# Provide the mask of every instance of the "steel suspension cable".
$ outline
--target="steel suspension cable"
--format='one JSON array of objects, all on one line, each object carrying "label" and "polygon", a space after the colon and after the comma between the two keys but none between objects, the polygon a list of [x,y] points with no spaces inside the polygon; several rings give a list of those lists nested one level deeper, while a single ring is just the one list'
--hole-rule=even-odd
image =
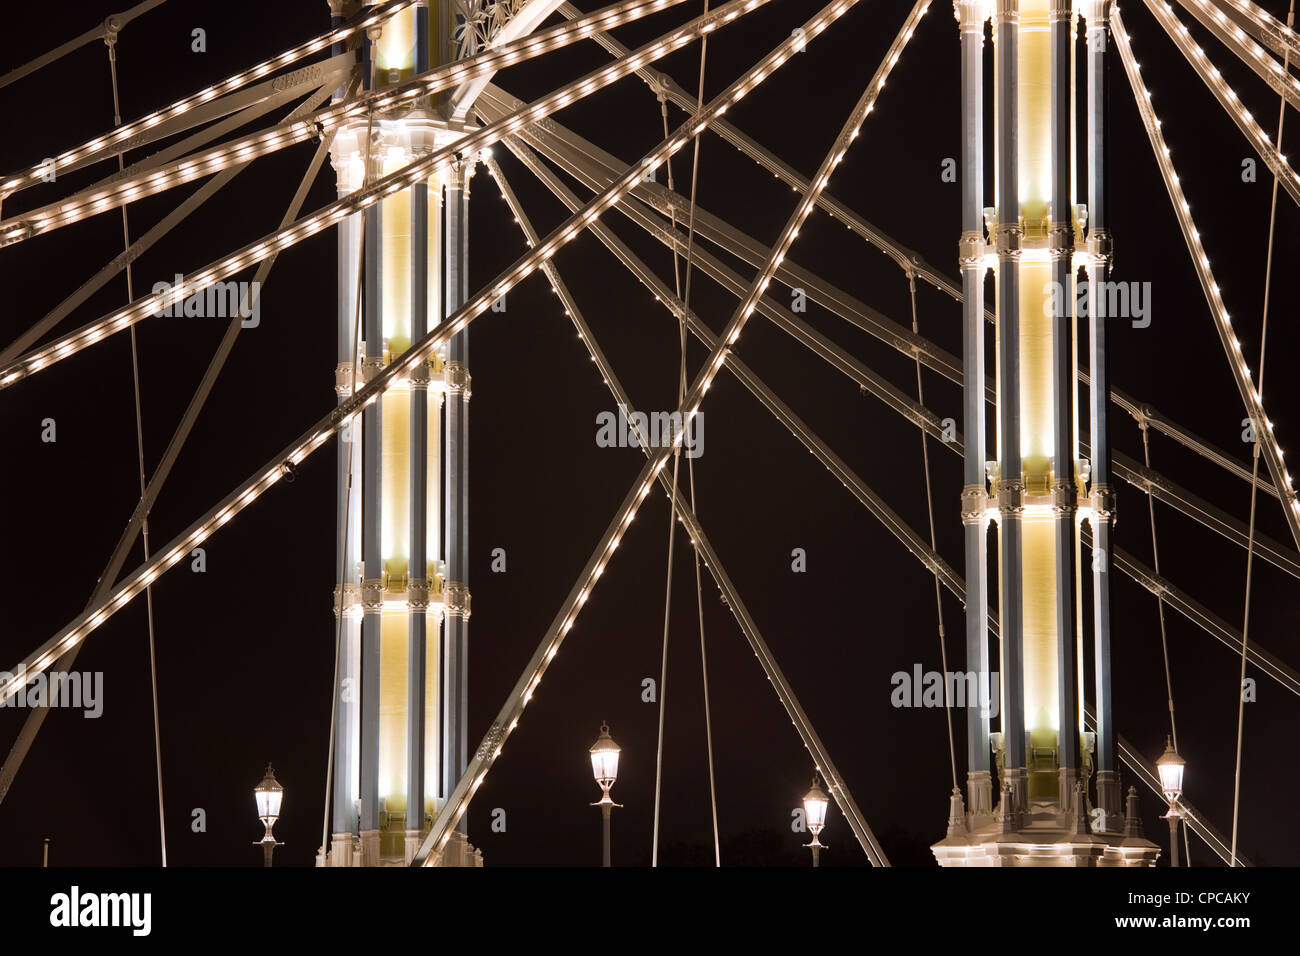
[{"label": "steel suspension cable", "polygon": [[[1253,454],[1244,603],[1240,676],[1237,688],[1238,704],[1231,844],[1231,866],[1235,866],[1239,818],[1244,721],[1245,693],[1244,689],[1248,649],[1248,635],[1253,565],[1255,521],[1260,450],[1260,441],[1267,427],[1267,421],[1254,419],[1255,440],[1252,444]],[[1256,390],[1261,406],[1264,382],[1272,260],[1275,232],[1279,177],[1275,169],[1273,179],[1265,268],[1264,293],[1262,313],[1259,369]],[[1282,147],[1285,115],[1287,103],[1283,96],[1279,108],[1277,140],[1279,153]],[[1288,30],[1294,25],[1295,0],[1290,1],[1287,22]],[[1284,54],[1283,71],[1289,70],[1289,50]]]},{"label": "steel suspension cable", "polygon": [[[1164,599],[1162,594],[1156,593],[1163,659],[1167,692],[1167,700],[1173,745],[1177,751],[1178,745],[1170,662],[1168,649]],[[1154,493],[1148,484],[1148,505],[1152,547],[1153,569],[1158,576],[1160,573],[1160,563],[1154,511]],[[1145,422],[1139,422],[1143,441],[1144,463],[1149,472],[1151,466],[1149,443],[1149,428]]]},{"label": "steel suspension cable", "polygon": [[[664,628],[659,694],[660,706],[656,764],[654,827],[652,845],[652,866],[656,866],[660,818],[662,763],[668,647],[669,614],[675,526],[679,518],[675,509],[671,509]],[[720,845],[717,822],[716,789],[713,763],[701,581],[697,541],[692,539],[700,639],[711,805],[716,866],[720,866]],[[693,133],[693,150],[684,291],[680,280],[677,250],[673,249],[674,282],[679,300],[689,309],[692,272],[692,255],[700,147],[701,128]],[[684,403],[687,387],[686,348],[686,316],[684,311],[679,317],[679,341],[680,363],[677,400],[680,408]],[[701,45],[696,114],[702,110],[707,54],[707,34],[701,36]],[[675,448],[671,485],[674,500],[677,494],[680,456],[683,443]],[[687,457],[692,512],[695,507],[693,458]],[[666,97],[660,96],[660,102],[665,140],[669,136]],[[673,188],[671,156],[666,163],[669,186]],[[702,16],[709,13],[709,0],[704,0]]]},{"label": "steel suspension cable", "polygon": [[[694,570],[695,574],[705,725],[715,857],[715,866],[720,867],[720,840],[717,811],[716,782],[711,725],[711,716],[699,546],[698,541],[692,536]],[[684,293],[680,284],[675,291],[684,308],[679,318],[681,369],[679,401],[684,397],[686,378],[686,317],[689,311],[694,258],[695,220],[701,133],[694,136],[690,195],[687,228],[686,273]],[[696,110],[702,110],[707,46],[707,34],[702,39]],[[699,515],[695,491],[694,458],[687,456],[689,497],[692,513]],[[666,94],[660,98],[665,137],[668,129],[667,99]],[[677,250],[674,244],[673,251],[675,280],[677,275]],[[669,190],[675,192],[669,160]],[[704,10],[708,11],[708,0],[704,0]],[[675,214],[673,224],[676,229]]]},{"label": "steel suspension cable", "polygon": [[[151,586],[146,586],[145,591],[156,768],[161,865],[164,869],[167,864],[163,785],[161,754],[155,629]],[[139,487],[142,499],[145,494],[147,481],[144,464],[142,414],[136,327],[131,326],[130,337]],[[115,128],[121,126],[119,90],[116,66],[116,30],[112,30],[105,37],[110,68]],[[125,204],[121,207],[124,250],[130,250],[131,243],[127,208]],[[145,561],[150,559],[149,524],[146,517],[140,526]],[[134,300],[132,265],[128,261],[125,271],[129,302]],[[119,151],[117,158],[119,172],[124,169],[124,155]]]},{"label": "steel suspension cable", "polygon": [[[677,516],[675,509],[670,506],[662,647],[661,658],[661,675],[658,690],[659,708],[656,756],[655,789],[652,840],[652,867],[657,867],[660,819],[663,742],[664,738],[669,625],[671,606],[673,557]],[[674,447],[671,492],[675,500],[677,494],[680,447]],[[679,397],[678,408],[684,404]]]},{"label": "steel suspension cable", "polygon": [[[236,315],[231,320],[203,377],[170,440],[141,499],[137,504],[89,600],[88,607],[97,606],[111,590],[142,526],[191,432],[240,331],[242,319]],[[48,708],[37,708],[29,713],[0,770],[0,803],[4,799],[48,713]],[[238,170],[228,170],[211,180],[131,247],[132,253],[139,251],[154,239],[163,236],[180,219],[171,220],[180,211],[182,218],[198,204],[191,205],[196,198],[202,201],[209,188],[228,181]],[[323,160],[330,138],[326,136],[282,222],[290,221],[298,214]],[[255,285],[260,289],[277,257],[273,255],[262,261],[255,276]],[[80,650],[79,643],[59,659],[58,668],[70,670]],[[317,97],[329,96],[328,91],[319,91],[295,109],[295,114],[313,110],[318,103]],[[106,270],[114,268],[111,264],[91,282],[107,281]],[[72,299],[65,299],[58,309],[63,309]],[[117,259],[135,257],[130,253]],[[75,296],[88,287],[84,284]]]},{"label": "steel suspension cable", "polygon": [[[1157,590],[1156,594],[1164,671],[1167,693],[1167,703],[1171,728],[1171,736],[1174,749],[1178,751],[1178,742],[1176,726],[1174,698],[1172,687],[1171,667],[1168,647],[1164,597],[1163,592]],[[1153,569],[1156,574],[1160,575],[1160,563],[1154,511],[1154,490],[1148,482],[1147,488],[1149,523],[1151,534]],[[1140,419],[1139,424],[1143,442],[1144,464],[1149,474],[1151,468],[1149,444],[1149,426],[1145,419]],[[1190,866],[1190,848],[1189,827],[1181,827],[1184,842],[1186,865]]]},{"label": "steel suspension cable", "polygon": [[[945,633],[942,608],[941,585],[938,568],[934,567],[934,586],[938,635],[944,679],[945,708],[949,751],[953,788],[958,790],[958,785],[949,683]],[[920,433],[931,551],[937,553],[936,530],[932,500],[931,479],[928,455],[928,435],[924,429],[920,429]],[[912,331],[914,335],[919,335],[915,272],[909,269],[906,274],[908,279],[911,304]],[[918,404],[924,405],[920,352],[914,349]]]}]

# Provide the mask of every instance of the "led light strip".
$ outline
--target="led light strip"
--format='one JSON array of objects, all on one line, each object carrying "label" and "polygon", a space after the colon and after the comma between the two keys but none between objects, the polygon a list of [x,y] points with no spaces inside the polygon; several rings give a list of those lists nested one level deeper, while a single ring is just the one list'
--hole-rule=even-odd
[{"label": "led light strip", "polygon": [[[412,866],[425,865],[432,854],[440,851],[500,752],[501,744],[514,727],[598,580],[663,467],[683,439],[708,390],[817,199],[874,106],[885,80],[929,5],[929,0],[918,0],[878,70],[839,133],[768,256],[676,412],[682,416],[683,426],[670,447],[660,448],[649,458],[531,662],[488,735],[447,800],[413,860]],[[704,129],[709,119],[720,114],[822,31],[814,24],[830,12],[837,16],[856,0],[839,0],[794,34],[748,74],[684,124],[665,144],[686,145],[685,129],[695,136]],[[665,160],[663,145],[619,177],[601,196],[627,192],[640,181],[641,170]]]},{"label": "led light strip", "polygon": [[[239,89],[250,82],[291,64],[334,43],[343,41],[410,6],[415,0],[395,0],[374,8],[364,19],[340,27],[181,100],[165,108],[134,121],[62,154],[54,159],[54,168],[62,170],[75,163],[80,166],[102,153],[101,159],[111,158],[126,141],[166,120],[178,117],[191,108]],[[0,186],[0,197],[4,197],[41,181],[47,166],[44,162],[12,177]]]},{"label": "led light strip", "polygon": [[[1202,0],[1179,0],[1180,4],[1267,83],[1294,108],[1300,109],[1300,80],[1291,74],[1238,26],[1232,23],[1222,10]],[[1191,40],[1184,27],[1181,32]]]},{"label": "led light strip", "polygon": [[[1145,0],[1147,6],[1201,79],[1212,92],[1249,141],[1261,159],[1276,176],[1293,200],[1300,206],[1300,177],[1290,166],[1285,156],[1280,155],[1267,134],[1242,103],[1235,92],[1222,77],[1165,0]],[[1295,90],[1281,88],[1281,84],[1269,83],[1275,90],[1294,107],[1300,107],[1300,82],[1288,76]],[[1280,70],[1280,66],[1256,48],[1262,57]]]},{"label": "led light strip", "polygon": [[1300,37],[1288,25],[1284,25],[1261,8],[1248,0],[1217,0],[1220,4],[1235,10],[1255,26],[1261,39],[1279,56],[1291,53],[1293,65],[1300,62]]},{"label": "led light strip", "polygon": [[[103,602],[87,610],[9,672],[11,676],[0,685],[0,703],[9,698],[33,675],[47,670],[51,663],[89,634],[267,490],[292,466],[296,466],[328,440],[341,427],[400,380],[408,379],[418,365],[494,303],[501,295],[537,269],[640,181],[639,166],[555,229],[536,249],[518,260],[453,315],[445,319],[352,396],[344,400],[256,473],[124,580]],[[795,40],[793,36],[712,102],[697,121],[706,124],[742,97],[793,53]],[[733,0],[642,49],[675,49],[668,37],[690,37],[759,7],[768,0]],[[816,37],[857,0],[839,0],[804,25],[807,38]],[[649,165],[657,166],[690,142],[683,127],[644,158]],[[397,173],[378,182],[364,193],[377,199],[403,187]],[[625,74],[653,56],[640,51],[620,66]],[[263,257],[277,250],[264,241]],[[338,219],[350,213],[347,203],[332,205],[344,208]],[[278,235],[293,236],[300,225]]]},{"label": "led light strip", "polygon": [[578,96],[586,96],[642,66],[692,42],[699,35],[763,5],[770,0],[733,0],[648,44],[624,59],[616,61],[461,139],[399,169],[370,186],[360,189],[283,228],[188,276],[178,287],[139,299],[124,308],[79,329],[64,338],[32,352],[0,370],[0,389],[6,388],[41,369],[142,320],[150,314],[184,299],[187,288],[201,288],[244,269],[268,256],[283,250],[385,197],[412,186],[459,153],[470,154],[558,110]]},{"label": "led light strip", "polygon": [[[98,184],[73,196],[0,223],[0,247],[10,245],[158,193],[314,137],[318,125],[333,133],[345,122],[456,86],[476,76],[492,73],[509,64],[543,54],[583,39],[590,31],[614,27],[681,3],[685,0],[625,0],[588,17],[538,33],[468,59],[452,63],[400,85],[387,88],[263,130],[162,166],[104,184]],[[562,106],[600,87],[592,86],[562,102]]]},{"label": "led light strip", "polygon": [[1265,458],[1274,481],[1282,496],[1284,514],[1296,542],[1300,546],[1300,505],[1273,431],[1273,424],[1267,417],[1245,361],[1198,232],[1190,215],[1190,208],[1172,164],[1149,93],[1144,84],[1117,7],[1112,14],[1112,31],[1141,116],[1172,202],[1232,372],[1246,408],[1256,427],[1256,440],[1262,443]]}]

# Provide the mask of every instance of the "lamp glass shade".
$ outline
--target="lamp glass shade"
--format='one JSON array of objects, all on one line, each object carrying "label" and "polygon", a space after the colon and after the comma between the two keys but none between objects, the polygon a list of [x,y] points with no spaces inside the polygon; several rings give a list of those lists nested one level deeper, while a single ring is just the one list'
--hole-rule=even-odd
[{"label": "lamp glass shade", "polygon": [[268,825],[273,824],[280,814],[283,796],[283,788],[275,778],[270,765],[268,764],[266,775],[254,790],[254,794],[259,818]]},{"label": "lamp glass shade", "polygon": [[1184,761],[1173,748],[1172,744],[1167,738],[1167,749],[1157,762],[1157,768],[1161,784],[1161,788],[1166,797],[1173,800],[1182,795],[1185,765]]},{"label": "lamp glass shade", "polygon": [[814,778],[813,785],[803,799],[805,814],[808,827],[815,832],[825,825],[829,799],[827,795],[822,789],[818,779]]},{"label": "lamp glass shade", "polygon": [[607,725],[602,725],[601,735],[590,750],[594,779],[604,789],[608,789],[616,780],[620,753],[621,749],[610,736]]}]

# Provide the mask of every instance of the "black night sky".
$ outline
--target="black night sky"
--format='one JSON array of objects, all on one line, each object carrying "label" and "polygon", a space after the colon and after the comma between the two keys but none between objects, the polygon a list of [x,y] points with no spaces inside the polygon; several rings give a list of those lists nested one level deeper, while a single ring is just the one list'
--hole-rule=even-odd
[{"label": "black night sky", "polygon": [[[943,836],[951,781],[943,710],[891,707],[891,673],[940,667],[932,576],[727,372],[707,395],[704,455],[696,461],[697,510],[715,548],[884,848],[895,865],[934,866],[928,846]],[[208,542],[205,574],[181,564],[153,587],[169,865],[257,865],[260,830],[250,793],[269,759],[286,791],[276,865],[309,866],[320,843],[333,661],[334,451],[325,447]],[[490,724],[644,461],[639,450],[596,447],[595,417],[615,404],[540,272],[471,326],[470,752]],[[601,836],[587,751],[605,719],[623,750],[613,828],[616,865],[649,863],[658,708],[641,700],[642,680],[659,677],[669,508],[657,491],[647,501],[469,812],[469,835],[489,865],[597,865]],[[9,609],[0,628],[0,668],[14,664],[80,612],[139,496],[129,340],[123,333],[0,393],[0,561]],[[104,716],[54,711],[0,811],[0,864],[37,866],[48,835],[55,865],[157,865],[159,848],[145,606],[141,597],[90,636],[75,668],[105,673]],[[1108,78],[1110,216],[1118,280],[1152,283],[1151,326],[1112,321],[1112,383],[1250,467],[1243,409],[1114,48]],[[155,551],[334,405],[336,248],[331,232],[282,253],[263,292],[260,327],[244,331],[151,517]],[[960,156],[958,32],[948,3],[932,6],[828,191],[955,279],[961,186],[941,180],[944,158]],[[1121,8],[1249,366],[1258,366],[1271,177],[1243,183],[1241,162],[1254,153],[1140,2]],[[808,865],[790,820],[814,768],[708,574],[703,594],[723,863]],[[173,0],[130,24],[118,41],[122,112],[129,121],[329,29],[324,0]],[[928,538],[920,439],[915,428],[758,316],[744,331],[736,352],[916,530]],[[908,13],[905,0],[863,0],[726,116],[805,175],[811,176]],[[669,648],[661,864],[713,862],[699,639],[689,545],[678,533]],[[637,408],[676,407],[678,325],[593,236],[580,236],[555,261]],[[1187,796],[1225,835],[1231,832],[1239,656],[1169,608],[1165,612]],[[113,115],[106,47],[98,41],[0,92],[0,174],[18,171],[110,129]],[[312,153],[309,143],[261,159],[134,265],[136,295],[275,229]],[[1294,731],[1299,701],[1255,670],[1259,700],[1246,706],[1239,849],[1258,864],[1300,864]],[[117,211],[0,250],[0,338],[7,344],[122,250]],[[1115,713],[1120,733],[1154,761],[1169,733],[1158,615],[1151,594],[1117,572],[1113,589]],[[156,318],[138,325],[146,469],[153,471],[225,327],[223,320]],[[819,211],[805,224],[789,258],[900,323],[911,324],[907,278],[889,258]],[[1161,572],[1237,629],[1242,626],[1245,550],[1157,501]],[[1293,373],[1300,213],[1279,193],[1264,400],[1284,449],[1300,449],[1300,385]],[[794,193],[714,135],[704,136],[699,170],[698,203],[767,245],[794,209]],[[633,76],[556,115],[556,120],[631,163],[663,138],[658,102]],[[705,97],[716,94],[822,6],[815,0],[775,0],[709,36]],[[82,1],[7,9],[0,71],[8,71],[90,28],[125,4]],[[524,239],[483,167],[472,181],[470,287],[476,291],[524,252]],[[1300,665],[1297,581],[1257,558],[1249,636],[1284,661]],[[1250,486],[1153,432],[1152,467],[1244,521]],[[917,387],[912,361],[809,301],[806,321],[911,396]],[[589,41],[497,75],[497,84],[529,101],[609,60]],[[961,573],[960,458],[930,443],[939,552]],[[1271,136],[1277,124],[1277,96],[1196,25],[1192,31]],[[960,304],[918,283],[920,331],[953,354],[961,353]],[[568,213],[501,145],[501,167],[543,235]],[[1120,481],[1117,544],[1150,565],[1151,542],[1145,494]],[[72,192],[114,171],[111,160],[7,200],[4,219]],[[619,213],[602,218],[671,285],[671,255]],[[822,865],[867,864],[840,812],[831,808]],[[691,304],[716,333],[736,300],[697,271]],[[691,1],[615,32],[633,48],[699,13]],[[59,327],[66,333],[127,301],[119,276]],[[131,206],[131,236],[138,237],[199,184]],[[960,421],[959,387],[926,371],[925,404]],[[943,594],[950,668],[965,668],[961,605]],[[1276,499],[1260,494],[1257,529],[1295,551]],[[1138,424],[1112,406],[1114,447],[1141,461]],[[694,93],[698,43],[658,64]],[[1140,787],[1146,836],[1168,842],[1154,794]],[[305,203],[309,211],[336,197],[328,163]],[[0,709],[0,749],[8,750],[24,714]],[[689,184],[689,149],[673,165],[679,192]],[[957,712],[958,771],[964,781],[964,722]],[[192,29],[206,29],[207,53],[191,52]],[[693,376],[707,353],[693,341],[687,356]],[[506,549],[507,572],[491,572],[492,549]],[[57,443],[41,442],[43,419],[56,419]],[[1219,864],[1195,837],[1193,863]],[[793,548],[806,550],[807,572],[791,572]],[[506,810],[506,832],[491,829],[493,808]],[[206,812],[206,833],[191,829],[196,807]],[[719,253],[748,280],[754,269]]]}]

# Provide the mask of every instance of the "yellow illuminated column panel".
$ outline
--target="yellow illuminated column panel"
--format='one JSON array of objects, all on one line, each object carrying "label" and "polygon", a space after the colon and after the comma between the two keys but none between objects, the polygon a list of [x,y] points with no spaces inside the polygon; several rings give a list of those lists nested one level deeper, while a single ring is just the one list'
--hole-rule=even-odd
[{"label": "yellow illuminated column panel", "polygon": [[[1025,727],[1029,737],[1029,799],[1055,799],[1058,778],[1045,754],[1056,749],[1059,726],[1059,672],[1057,620],[1056,535],[1051,499],[1054,439],[1053,293],[1047,226],[1053,214],[1069,213],[1050,209],[1052,184],[1050,0],[1020,0],[1017,39],[1016,141],[1017,195],[1022,230],[1018,290],[1018,347],[1020,452],[1025,493],[1021,524],[1022,659]],[[999,362],[995,371],[1001,396],[1003,370]],[[1003,436],[999,430],[997,456],[1003,461]]]}]

